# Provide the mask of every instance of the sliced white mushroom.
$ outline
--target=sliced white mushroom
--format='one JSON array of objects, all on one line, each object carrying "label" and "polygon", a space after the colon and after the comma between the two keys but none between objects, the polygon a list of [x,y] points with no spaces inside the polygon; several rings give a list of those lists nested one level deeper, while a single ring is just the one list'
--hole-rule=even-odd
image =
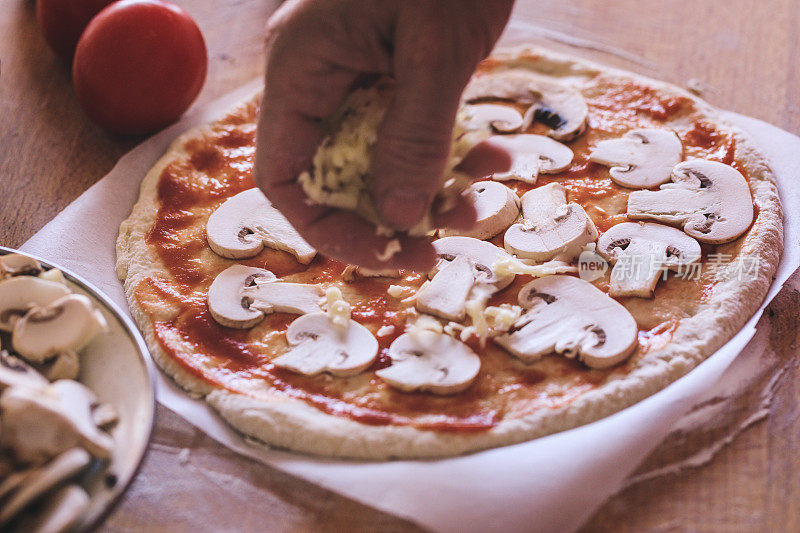
[{"label": "sliced white mushroom", "polygon": [[40,368],[48,380],[53,381],[61,379],[77,379],[80,369],[80,363],[78,354],[73,351],[65,351],[59,353],[52,358],[41,365]]},{"label": "sliced white mushroom", "polygon": [[433,244],[439,259],[436,266],[429,274],[432,279],[419,289],[415,298],[417,310],[454,321],[462,321],[466,316],[468,299],[477,291],[490,294],[505,287],[513,281],[515,275],[511,273],[497,274],[492,267],[500,259],[507,258],[508,254],[490,243],[469,237],[453,236],[436,240]]},{"label": "sliced white mushroom", "polygon": [[425,313],[436,315],[448,320],[459,321],[464,319],[466,314],[466,303],[475,283],[475,277],[472,266],[466,256],[458,256],[453,260],[448,262],[439,269],[432,280],[419,289],[415,300],[417,309]]},{"label": "sliced white mushroom", "polygon": [[102,428],[115,424],[118,420],[118,414],[116,408],[111,404],[108,403],[104,404],[100,404],[93,408],[92,413],[92,419],[97,427]]},{"label": "sliced white mushroom", "polygon": [[37,276],[43,271],[41,264],[37,260],[22,254],[11,253],[6,255],[0,255],[0,279],[7,277],[26,275]]},{"label": "sliced white mushroom", "polygon": [[658,129],[637,129],[628,132],[621,138],[600,141],[590,153],[590,159],[597,163],[611,167],[609,173],[613,181],[627,188],[651,188],[669,181],[673,167],[682,161],[683,154],[683,146],[677,135],[672,130]]},{"label": "sliced white mushroom", "polygon": [[342,273],[342,277],[344,281],[353,281],[359,278],[380,278],[384,277],[389,278],[396,278],[400,277],[400,271],[395,269],[386,269],[376,270],[354,265],[347,265]]},{"label": "sliced white mushroom", "polygon": [[480,359],[469,346],[447,335],[427,330],[419,330],[401,335],[391,344],[389,351],[391,365],[375,372],[378,376],[392,386],[406,392],[425,391],[440,395],[453,394],[463,391],[474,381],[480,369],[481,363]]},{"label": "sliced white mushroom", "polygon": [[472,184],[462,194],[475,208],[477,216],[477,221],[474,227],[468,230],[458,230],[440,229],[438,234],[442,237],[461,235],[481,239],[489,239],[508,228],[519,216],[520,206],[520,199],[514,191],[502,184],[492,181],[481,181]]},{"label": "sliced white mushroom", "polygon": [[500,181],[517,180],[529,183],[535,183],[540,173],[550,174],[560,172],[569,167],[574,156],[573,151],[567,146],[545,136],[532,134],[515,134],[513,135],[494,136],[488,139],[488,142],[507,151],[511,157],[511,166],[507,172],[493,174],[492,179]]},{"label": "sliced white mushroom", "polygon": [[588,117],[588,107],[581,93],[566,84],[554,81],[532,72],[521,69],[513,69],[474,77],[464,91],[462,99],[470,104],[488,99],[500,99],[513,101],[520,104],[531,104],[524,116],[523,128],[528,127],[534,120],[542,122],[551,128],[548,136],[567,142],[578,136],[585,130]]},{"label": "sliced white mushroom", "polygon": [[299,373],[310,376],[326,372],[339,377],[351,376],[360,373],[371,365],[378,353],[378,341],[369,330],[351,319],[346,328],[335,327],[326,313],[311,313],[298,318],[289,326],[286,336],[291,348],[282,355],[272,360],[275,365]]},{"label": "sliced white mushroom", "polygon": [[493,104],[476,104],[464,106],[466,118],[463,122],[463,126],[469,130],[492,130],[501,133],[511,133],[519,130],[523,124],[523,117],[521,113],[509,105]]},{"label": "sliced white mushroom", "polygon": [[672,183],[662,184],[659,191],[635,191],[629,194],[627,216],[633,219],[650,219],[669,224],[681,226],[686,233],[701,242],[717,244],[732,241],[744,233],[752,224],[754,213],[752,198],[748,185],[743,175],[731,166],[713,161],[695,159],[683,162],[674,167],[671,177]]},{"label": "sliced white mushroom", "polygon": [[76,476],[90,465],[91,459],[90,455],[84,450],[80,448],[72,448],[60,454],[47,464],[29,473],[17,487],[14,492],[0,508],[0,527],[4,526],[29,505],[66,481]]},{"label": "sliced white mushroom", "polygon": [[104,459],[109,457],[114,444],[112,438],[97,427],[93,418],[93,409],[97,404],[97,399],[93,392],[78,382],[70,380],[61,380],[41,389],[24,386],[8,387],[0,396],[0,409],[3,425],[0,441],[5,448],[11,451],[16,459],[24,463],[40,464],[73,447],[81,447],[97,458]]},{"label": "sliced white mushroom", "polygon": [[86,491],[78,485],[72,484],[57,489],[48,495],[46,502],[39,512],[35,521],[31,526],[31,533],[60,533],[69,531],[78,524],[89,506],[90,499]]},{"label": "sliced white mushroom", "polygon": [[3,474],[7,474],[0,479],[0,500],[3,500],[17,489],[28,476],[37,470],[36,468],[21,468],[17,467],[14,471],[13,466],[9,463],[4,463],[4,470],[11,470]]},{"label": "sliced white mushroom", "polygon": [[58,299],[70,294],[69,288],[60,283],[46,280],[31,276],[17,276],[0,281],[0,330],[9,331],[13,329],[14,323],[32,307],[37,306],[46,306]]},{"label": "sliced white mushroom", "polygon": [[91,300],[86,295],[70,294],[43,306],[33,308],[15,322],[12,335],[12,346],[19,355],[31,362],[42,363],[59,354],[67,352],[78,352],[90,342],[95,336],[106,328],[106,322],[101,313],[93,307]]},{"label": "sliced white mushroom", "polygon": [[275,312],[283,312],[301,314],[317,312],[321,310],[319,301],[322,296],[321,290],[313,285],[280,281],[273,273],[267,270],[235,264],[218,274],[208,290],[208,307],[213,318],[223,326],[243,329],[252,327],[263,320],[266,315]]},{"label": "sliced white mushroom", "polygon": [[508,229],[504,236],[504,247],[516,256],[541,262],[555,259],[568,262],[574,260],[586,245],[597,240],[598,232],[593,222],[578,203],[567,203],[565,188],[555,182],[526,192],[522,198],[522,220]]},{"label": "sliced white mushroom", "polygon": [[513,282],[516,274],[505,272],[501,274],[495,271],[493,265],[499,260],[510,257],[505,251],[488,242],[468,237],[458,236],[440,238],[432,243],[437,255],[438,261],[436,268],[428,275],[433,277],[446,264],[452,261],[457,257],[462,256],[466,257],[471,264],[478,284],[492,287],[495,291],[503,289]]},{"label": "sliced white mushroom", "polygon": [[66,285],[66,279],[62,271],[56,268],[52,268],[44,271],[37,276],[41,279],[49,281],[61,283]]},{"label": "sliced white mushroom", "polygon": [[257,187],[242,192],[228,199],[216,209],[209,218],[206,227],[208,243],[212,250],[223,257],[234,259],[256,256],[265,246],[286,251],[294,255],[303,264],[310,264],[317,252],[305,241],[282,214],[276,209]]},{"label": "sliced white mushroom", "polygon": [[555,275],[534,280],[526,285],[519,293],[519,304],[529,309],[506,334],[494,338],[495,342],[526,363],[533,362],[550,353],[557,353],[580,360],[592,368],[607,368],[622,361],[632,354],[637,344],[638,326],[627,309],[591,284],[572,276]]},{"label": "sliced white mushroom", "polygon": [[10,354],[5,350],[0,350],[0,389],[21,385],[32,387],[44,387],[49,384],[48,380],[23,360]]},{"label": "sliced white mushroom", "polygon": [[598,242],[597,252],[615,265],[611,272],[610,295],[616,297],[635,296],[645,298],[651,298],[659,278],[666,275],[666,269],[676,270],[679,266],[698,262],[701,257],[701,247],[697,240],[672,227],[654,223],[643,223],[627,222],[613,226],[601,236]]}]

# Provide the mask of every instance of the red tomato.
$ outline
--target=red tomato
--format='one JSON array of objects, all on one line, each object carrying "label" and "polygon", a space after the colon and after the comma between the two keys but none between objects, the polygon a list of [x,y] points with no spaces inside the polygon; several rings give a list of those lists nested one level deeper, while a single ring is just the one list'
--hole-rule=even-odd
[{"label": "red tomato", "polygon": [[202,87],[207,72],[207,54],[204,39],[195,21],[182,9],[172,4],[158,0],[120,0],[104,9],[90,22],[79,41],[73,63],[73,82],[78,99],[90,118],[106,129],[123,134],[145,134],[158,130],[178,119],[194,100]]},{"label": "red tomato", "polygon": [[93,17],[114,0],[37,0],[37,18],[44,37],[47,42],[60,58],[66,62],[71,63],[77,43],[84,29]]}]

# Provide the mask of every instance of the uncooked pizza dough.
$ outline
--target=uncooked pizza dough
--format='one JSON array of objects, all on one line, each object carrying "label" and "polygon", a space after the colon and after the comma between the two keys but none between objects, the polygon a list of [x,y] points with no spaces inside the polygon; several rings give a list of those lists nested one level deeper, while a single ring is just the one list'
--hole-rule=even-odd
[{"label": "uncooked pizza dough", "polygon": [[[270,445],[318,455],[375,459],[447,456],[520,442],[597,420],[645,398],[691,370],[733,336],[763,301],[781,256],[783,225],[775,181],[767,162],[743,132],[722,120],[711,106],[674,86],[539,49],[525,48],[497,53],[482,63],[464,93],[458,128],[489,136],[513,155],[510,171],[485,178],[463,191],[476,206],[481,226],[463,234],[442,231],[434,243],[440,261],[431,273],[365,271],[321,256],[302,239],[254,185],[251,173],[259,100],[245,102],[215,122],[181,136],[145,178],[131,216],[122,224],[117,247],[118,269],[133,313],[160,367],[191,394],[202,397],[240,432]],[[336,162],[338,176],[362,195],[368,186],[368,140],[354,133],[359,126],[343,118],[334,124],[315,161],[316,171]],[[352,98],[362,111],[378,103],[379,89],[367,89]],[[311,191],[314,167],[299,180]]]}]

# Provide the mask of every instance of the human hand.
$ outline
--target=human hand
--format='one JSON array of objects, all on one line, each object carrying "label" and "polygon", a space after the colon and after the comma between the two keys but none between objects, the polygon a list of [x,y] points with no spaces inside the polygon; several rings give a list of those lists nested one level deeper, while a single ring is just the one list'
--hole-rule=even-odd
[{"label": "human hand", "polygon": [[[438,189],[450,148],[452,131],[461,93],[478,63],[490,53],[508,18],[514,0],[289,0],[271,17],[267,28],[268,46],[265,91],[259,119],[254,177],[267,196],[310,244],[327,256],[374,269],[407,268],[423,271],[431,269],[436,258],[429,239],[398,235],[402,250],[385,262],[377,260],[390,239],[376,235],[375,228],[354,213],[310,204],[295,178],[309,166],[322,137],[321,121],[337,109],[357,81],[365,74],[387,74],[396,80],[396,93],[380,127],[372,164],[373,200],[385,224],[403,231],[415,225],[428,211]],[[477,177],[506,169],[510,163],[508,155],[486,143],[475,148],[458,167],[461,172]],[[464,202],[434,220],[440,227],[470,227],[475,221],[475,212]]]}]

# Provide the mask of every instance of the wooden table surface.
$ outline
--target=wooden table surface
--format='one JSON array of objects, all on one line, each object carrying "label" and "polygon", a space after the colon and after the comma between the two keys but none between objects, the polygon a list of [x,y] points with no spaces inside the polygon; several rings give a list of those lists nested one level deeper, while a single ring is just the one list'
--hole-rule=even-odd
[{"label": "wooden table surface", "polygon": [[[685,86],[691,79],[712,104],[766,120],[793,132],[800,132],[800,13],[794,0],[663,0],[655,3],[636,0],[548,0],[520,2],[516,10],[531,24],[534,41],[549,40],[551,46]],[[663,531],[800,530],[800,476],[798,472],[800,377],[795,361],[797,342],[798,291],[787,288],[771,307],[771,316],[765,319],[773,357],[785,374],[773,384],[765,419],[748,425],[706,465],[634,484],[603,505],[586,527],[593,531]],[[366,529],[413,530],[413,525],[231,453],[164,408],[160,408],[152,446],[137,480],[101,529],[112,531],[261,531]],[[120,138],[104,132],[85,119],[73,95],[68,70],[56,60],[39,35],[32,0],[5,0],[0,17],[0,244],[16,247],[27,239],[112,167],[117,159],[142,139]],[[196,106],[212,100],[262,73],[262,27],[277,2],[261,0],[175,0],[197,19],[206,37],[210,59],[209,77]],[[666,465],[720,436],[696,432],[675,436],[648,459],[646,470]],[[741,398],[742,406],[763,400],[754,388]],[[730,434],[737,420],[719,430]]]}]

